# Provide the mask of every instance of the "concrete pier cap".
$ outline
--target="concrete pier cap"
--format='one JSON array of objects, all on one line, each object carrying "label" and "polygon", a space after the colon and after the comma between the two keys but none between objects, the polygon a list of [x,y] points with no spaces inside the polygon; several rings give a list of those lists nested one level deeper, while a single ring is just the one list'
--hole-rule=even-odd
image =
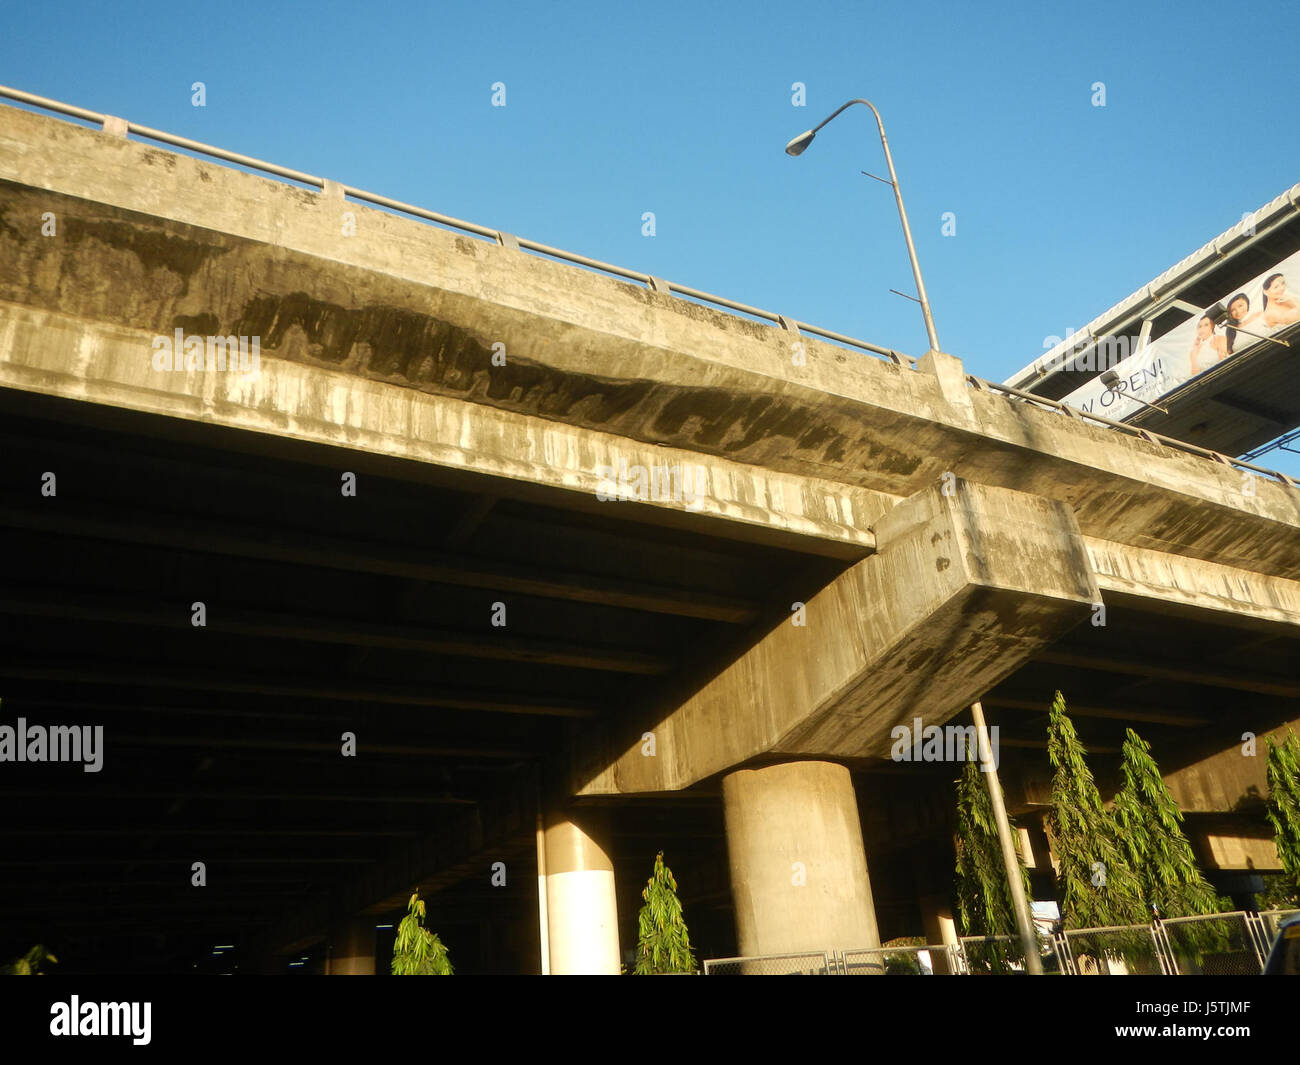
[{"label": "concrete pier cap", "polygon": [[[899,723],[943,724],[1088,615],[1101,596],[1074,513],[1061,501],[969,482],[951,474],[899,504],[876,524],[878,552],[851,567],[807,601],[803,613],[779,624],[724,670],[659,719],[625,723],[628,735],[597,736],[574,772],[575,794],[644,793],[677,790],[765,755],[802,759],[888,757],[892,728]],[[656,756],[645,757],[644,733],[656,736]]]}]

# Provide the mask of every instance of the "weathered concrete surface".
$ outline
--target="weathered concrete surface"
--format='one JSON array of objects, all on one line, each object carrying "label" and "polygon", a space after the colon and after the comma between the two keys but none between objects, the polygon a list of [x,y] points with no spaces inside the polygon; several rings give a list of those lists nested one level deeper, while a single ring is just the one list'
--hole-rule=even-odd
[{"label": "weathered concrete surface", "polygon": [[[1187,833],[1202,867],[1213,870],[1270,873],[1281,872],[1283,867],[1268,826],[1242,824],[1218,830],[1203,830],[1192,827]],[[1255,834],[1247,835],[1247,827]]]},{"label": "weathered concrete surface", "polygon": [[[806,604],[806,625],[784,622],[660,721],[628,722],[629,733],[604,738],[576,756],[574,791],[587,794],[676,790],[765,753],[840,758],[888,755],[891,728],[919,717],[926,725],[945,722],[1090,613],[1100,596],[1070,509],[1055,501],[956,481],[938,485],[901,504],[877,525],[878,553],[849,569]],[[655,735],[655,755],[646,757],[642,729]]]},{"label": "weathered concrete surface", "polygon": [[[152,370],[150,338],[139,331],[0,303],[0,386],[420,461],[454,473],[495,478],[500,495],[513,483],[520,497],[537,490],[558,489],[570,494],[567,504],[575,509],[639,511],[640,520],[697,528],[708,522],[712,531],[849,559],[861,557],[875,545],[868,525],[892,501],[875,492],[816,478],[804,478],[674,448],[660,447],[551,420],[263,356],[257,375],[196,371],[162,373]],[[608,485],[608,469],[634,468],[690,470],[690,493],[635,500],[600,501],[597,494]]]},{"label": "weathered concrete surface", "polygon": [[1125,595],[1142,599],[1147,610],[1159,605],[1165,609],[1216,612],[1239,620],[1252,619],[1289,626],[1300,626],[1300,581],[1264,575],[1242,568],[1086,537],[1085,542],[1088,558],[1106,603]]},{"label": "weathered concrete surface", "polygon": [[1282,743],[1290,731],[1300,732],[1300,717],[1269,731],[1255,735],[1253,746],[1243,741],[1175,770],[1165,772],[1163,776],[1172,796],[1184,813],[1196,814],[1235,810],[1260,804],[1268,794],[1266,737]]},{"label": "weathered concrete surface", "polygon": [[879,938],[854,789],[848,769],[830,762],[800,761],[753,770],[743,769],[724,776],[722,783],[728,853],[740,956],[879,947]]},{"label": "weathered concrete surface", "polygon": [[550,972],[555,975],[617,975],[621,971],[614,869],[608,852],[607,831],[599,812],[587,810],[550,816],[545,829],[546,891]]},{"label": "weathered concrete surface", "polygon": [[[265,357],[561,423],[568,427],[719,458],[777,473],[835,481],[892,497],[911,496],[945,472],[1068,502],[1084,534],[1285,577],[1300,577],[1300,500],[1291,489],[1261,481],[1251,494],[1240,472],[985,392],[951,403],[952,366],[917,373],[803,337],[807,364],[793,364],[790,334],[645,289],[296,188],[26,112],[0,107],[0,301],[121,329],[122,343],[182,327],[192,332],[261,335]],[[90,376],[103,368],[90,351],[77,389],[75,368],[39,364],[0,383],[130,406],[131,390]],[[842,499],[805,499],[809,521],[861,525],[832,514]],[[338,401],[336,388],[317,386],[321,394],[303,398],[316,412]],[[45,210],[63,219],[60,237],[39,235]],[[508,351],[508,366],[492,367],[489,354],[498,342]],[[306,375],[282,386],[309,394],[317,377]],[[357,236],[342,236],[343,210],[356,215]],[[5,348],[0,358],[21,364],[27,355]],[[769,506],[770,497],[755,493],[753,507]],[[353,446],[336,420],[337,442]],[[178,395],[170,410],[188,417]]]}]

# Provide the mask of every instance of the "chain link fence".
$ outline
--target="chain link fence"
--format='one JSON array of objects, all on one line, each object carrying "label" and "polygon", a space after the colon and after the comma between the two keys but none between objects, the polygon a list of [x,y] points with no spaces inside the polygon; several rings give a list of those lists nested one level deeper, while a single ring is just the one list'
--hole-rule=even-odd
[{"label": "chain link fence", "polygon": [[704,975],[839,975],[838,962],[831,952],[810,952],[704,960],[703,967]]},{"label": "chain link fence", "polygon": [[1252,915],[1244,912],[1234,912],[1225,914],[1167,919],[1159,923],[1164,943],[1178,975],[1257,975],[1262,973],[1266,953],[1252,927]]},{"label": "chain link fence", "polygon": [[846,975],[940,975],[955,974],[961,971],[955,947],[940,945],[921,945],[858,949],[843,952],[839,955],[841,972]]},{"label": "chain link fence", "polygon": [[1135,925],[1066,930],[1055,937],[1068,961],[1069,969],[1073,975],[1170,975],[1165,958],[1157,942],[1156,935],[1151,926]]},{"label": "chain link fence", "polygon": [[[1259,975],[1282,922],[1300,911],[1291,909],[1251,913],[1245,911],[1161,920],[1152,924],[1069,930],[1038,938],[1044,975]],[[706,960],[703,965],[705,975],[1023,975],[1026,971],[1023,949],[1017,936],[967,937],[950,944],[884,947]]]},{"label": "chain link fence", "polygon": [[[969,936],[960,938],[957,947],[961,956],[962,972],[971,975],[1023,975],[1027,973],[1024,950],[1019,936]],[[1047,937],[1040,934],[1038,938],[1040,958],[1044,975],[1060,975],[1063,971],[1059,950],[1054,937]]]},{"label": "chain link fence", "polygon": [[1257,915],[1265,930],[1267,937],[1267,944],[1270,948],[1273,941],[1276,937],[1282,921],[1292,916],[1300,914],[1300,909],[1281,909],[1262,912]]}]

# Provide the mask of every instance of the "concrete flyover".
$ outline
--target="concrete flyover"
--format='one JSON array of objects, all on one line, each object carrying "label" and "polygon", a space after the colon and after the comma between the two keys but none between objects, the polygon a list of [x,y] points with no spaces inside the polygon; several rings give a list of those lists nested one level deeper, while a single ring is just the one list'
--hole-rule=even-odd
[{"label": "concrete flyover", "polygon": [[[418,888],[465,971],[616,972],[634,938],[639,886],[661,848],[681,881],[696,942],[705,954],[847,949],[942,925],[951,861],[951,767],[891,761],[890,730],[899,723],[959,723],[977,698],[1000,726],[1008,803],[1033,826],[1043,780],[1042,717],[1054,689],[1064,689],[1105,782],[1126,724],[1140,729],[1195,808],[1205,861],[1232,891],[1234,875],[1277,866],[1260,834],[1258,766],[1224,768],[1243,729],[1264,733],[1300,716],[1300,495],[1293,486],[977,386],[954,356],[932,351],[912,368],[626,282],[311,190],[14,108],[0,107],[0,435],[9,459],[0,493],[3,717],[103,721],[109,745],[104,773],[50,780],[38,766],[7,767],[0,795],[31,818],[1,829],[15,880],[0,891],[5,933],[37,932],[95,883],[114,921],[68,926],[87,955],[162,929],[162,945],[139,946],[142,967],[167,967],[197,943],[235,940],[249,964],[283,971],[289,957],[334,973],[372,972],[388,941],[372,937]],[[184,338],[257,338],[259,364],[242,372],[159,363],[176,332]],[[206,894],[172,882],[198,853],[218,872]],[[342,733],[356,734],[357,757],[339,755]]]}]

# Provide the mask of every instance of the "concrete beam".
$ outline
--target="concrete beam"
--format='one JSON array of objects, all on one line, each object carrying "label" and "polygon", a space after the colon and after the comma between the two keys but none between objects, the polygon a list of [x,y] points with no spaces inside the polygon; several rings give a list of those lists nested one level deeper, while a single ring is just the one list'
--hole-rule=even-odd
[{"label": "concrete beam", "polygon": [[1250,569],[1181,556],[1101,539],[1085,537],[1086,550],[1105,602],[1118,595],[1143,599],[1143,609],[1213,611],[1240,620],[1255,619],[1273,625],[1300,626],[1300,581],[1254,572]]},{"label": "concrete beam", "polygon": [[[515,483],[517,496],[602,514],[636,515],[638,520],[787,547],[847,559],[860,558],[875,546],[868,524],[893,503],[890,496],[825,480],[772,472],[714,456],[643,443],[554,421],[262,355],[259,373],[156,372],[151,365],[151,338],[146,332],[0,303],[0,386],[432,464],[465,476]],[[644,499],[600,499],[615,485],[608,471],[673,470],[686,491],[646,488]]]},{"label": "concrete beam", "polygon": [[[852,567],[805,604],[803,624],[793,615],[661,720],[631,723],[627,733],[602,737],[577,756],[573,782],[579,795],[676,790],[765,754],[813,758],[887,757],[892,726],[920,717],[925,724],[943,723],[1085,617],[1099,596],[1076,524],[1063,504],[1014,492],[956,481],[937,486],[902,503],[876,526],[880,552]],[[652,758],[643,733],[654,735]]]},{"label": "concrete beam", "polygon": [[1239,819],[1237,824],[1222,824],[1209,828],[1202,828],[1194,824],[1187,827],[1187,835],[1204,869],[1225,871],[1248,871],[1254,873],[1279,873],[1283,871],[1280,857],[1273,839],[1270,826],[1244,823],[1244,819]]},{"label": "concrete beam", "polygon": [[1260,805],[1268,795],[1266,738],[1270,737],[1276,742],[1285,741],[1289,730],[1300,732],[1300,717],[1268,731],[1252,732],[1253,742],[1244,737],[1220,751],[1162,774],[1171,795],[1185,814],[1211,814]]}]

